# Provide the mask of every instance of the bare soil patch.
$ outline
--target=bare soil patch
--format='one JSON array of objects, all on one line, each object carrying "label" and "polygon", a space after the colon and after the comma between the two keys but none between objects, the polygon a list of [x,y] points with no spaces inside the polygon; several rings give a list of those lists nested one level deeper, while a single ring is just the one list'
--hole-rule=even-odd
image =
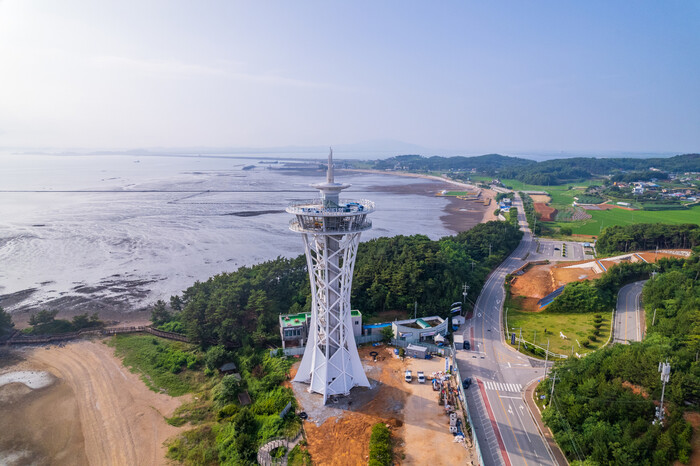
[{"label": "bare soil patch", "polygon": [[24,419],[12,448],[31,452],[34,458],[55,461],[63,458],[73,464],[166,464],[164,441],[180,430],[165,423],[164,416],[170,416],[186,397],[175,398],[150,391],[136,375],[128,371],[113,354],[113,350],[101,342],[77,341],[58,347],[34,347],[21,351],[23,361],[11,367],[4,367],[3,372],[25,368],[48,371],[58,379],[53,386],[27,393],[13,393],[14,400],[11,406],[17,416],[0,417],[0,433],[7,432],[1,424],[12,419]]},{"label": "bare soil patch", "polygon": [[[404,373],[407,368],[414,370],[414,378],[418,369],[425,371],[426,376],[444,366],[444,359],[422,360],[407,359],[403,361],[394,356],[392,348],[385,346],[365,346],[358,349],[371,385],[370,389],[355,387],[349,396],[322,406],[320,395],[306,392],[307,384],[292,383],[298,401],[310,417],[305,423],[309,451],[315,464],[332,465],[366,464],[369,456],[369,440],[372,426],[381,421],[389,426],[395,443],[394,451],[395,464],[443,464],[437,456],[446,457],[445,464],[465,464],[468,452],[463,445],[453,443],[453,437],[449,432],[449,419],[437,402],[437,395],[430,397],[434,392],[429,384],[419,385],[416,380],[409,384],[404,381]],[[369,351],[377,351],[380,355],[376,363],[369,355]],[[435,455],[436,451],[449,452],[449,454]]]},{"label": "bare soil patch", "polygon": [[[692,425],[693,431],[691,439],[692,452],[691,452],[689,464],[693,466],[700,465],[700,413],[694,412],[685,412],[683,415],[684,419]],[[678,466],[683,465],[679,461],[675,461],[673,466]]]},{"label": "bare soil patch", "polygon": [[541,221],[553,221],[557,214],[557,210],[546,204],[542,203],[535,202],[533,205],[537,213],[541,214]]},{"label": "bare soil patch", "polygon": [[551,197],[547,195],[530,195],[534,203],[540,203],[547,204],[551,201]]}]

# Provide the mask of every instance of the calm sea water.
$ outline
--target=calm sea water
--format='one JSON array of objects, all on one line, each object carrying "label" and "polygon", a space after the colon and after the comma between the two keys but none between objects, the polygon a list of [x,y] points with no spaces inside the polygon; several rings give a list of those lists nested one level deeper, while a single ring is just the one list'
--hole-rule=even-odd
[{"label": "calm sea water", "polygon": [[[281,256],[293,257],[304,252],[301,237],[287,230],[290,215],[282,211],[290,201],[318,196],[310,184],[322,180],[323,174],[268,169],[282,164],[262,164],[260,159],[185,157],[84,156],[0,155],[0,295],[4,295],[0,305],[11,310],[21,310],[46,304],[65,308],[81,301],[80,311],[110,308],[143,307],[154,301],[180,292],[197,280],[205,280],[210,276]],[[372,216],[374,229],[363,234],[362,240],[400,234],[425,234],[434,239],[451,233],[439,219],[447,203],[446,199],[421,195],[400,195],[383,192],[373,187],[424,183],[428,181],[394,176],[340,172],[336,178],[353,185],[343,193],[345,198],[369,198],[377,203],[377,211]]]}]

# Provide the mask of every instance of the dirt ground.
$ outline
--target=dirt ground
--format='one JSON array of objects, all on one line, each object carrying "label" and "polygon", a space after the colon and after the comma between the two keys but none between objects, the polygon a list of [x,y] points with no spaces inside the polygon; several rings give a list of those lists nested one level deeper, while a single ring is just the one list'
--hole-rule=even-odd
[{"label": "dirt ground", "polygon": [[[369,440],[372,426],[378,422],[383,422],[389,426],[396,442],[394,448],[396,464],[466,464],[468,452],[464,446],[453,442],[453,436],[448,432],[449,420],[437,403],[437,399],[429,384],[419,385],[415,379],[410,385],[404,381],[404,373],[407,368],[414,370],[414,376],[419,367],[427,375],[444,367],[444,359],[416,360],[409,358],[403,361],[394,356],[392,349],[386,346],[375,347],[366,346],[359,349],[371,387],[353,389],[350,396],[339,398],[337,402],[331,402],[322,407],[319,395],[307,393],[305,384],[292,383],[298,401],[310,417],[305,424],[309,451],[315,464],[332,465],[366,464],[369,456]],[[377,363],[369,355],[369,351],[377,351],[379,355]],[[445,460],[436,457],[435,452],[441,452]]]},{"label": "dirt ground", "polygon": [[178,432],[179,428],[168,425],[165,420],[187,397],[176,398],[150,391],[136,375],[128,371],[113,354],[113,349],[99,341],[77,341],[60,346],[27,348],[13,351],[14,363],[0,368],[1,373],[29,369],[49,371],[57,380],[53,385],[35,391],[16,383],[0,387],[0,405],[4,413],[9,412],[9,416],[0,416],[0,463],[4,455],[17,455],[33,464],[59,464],[69,460],[70,464],[166,464],[164,441]]},{"label": "dirt ground", "polygon": [[[692,451],[690,457],[689,465],[694,466],[700,465],[700,413],[692,412],[687,412],[683,415],[685,420],[691,424],[693,428],[693,432],[691,440]],[[673,466],[678,466],[683,465],[679,461],[675,461]]]},{"label": "dirt ground", "polygon": [[550,196],[544,195],[530,195],[534,203],[541,203],[546,204],[550,202],[551,200]]},{"label": "dirt ground", "polygon": [[540,202],[535,202],[533,205],[535,211],[541,215],[540,219],[544,222],[550,222],[554,221],[554,217],[556,217],[557,213],[557,209],[554,208]]},{"label": "dirt ground", "polygon": [[[588,267],[581,267],[569,268],[572,266],[590,264],[591,260],[574,262],[565,262],[531,266],[523,275],[517,276],[515,280],[511,285],[511,293],[515,296],[524,296],[521,302],[522,310],[539,311],[538,301],[561,286],[571,282],[596,279],[603,275]],[[647,251],[637,253],[650,263],[662,258],[675,257],[683,257],[683,253],[690,250],[676,250],[674,253]],[[620,261],[600,259],[600,261],[607,269]],[[632,261],[640,261],[635,256]]]}]

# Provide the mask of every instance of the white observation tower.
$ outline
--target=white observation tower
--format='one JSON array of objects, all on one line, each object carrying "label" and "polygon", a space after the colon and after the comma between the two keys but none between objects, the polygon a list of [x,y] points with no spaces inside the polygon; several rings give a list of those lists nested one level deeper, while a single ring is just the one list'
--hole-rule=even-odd
[{"label": "white observation tower", "polygon": [[375,208],[374,202],[366,200],[339,200],[339,192],[351,185],[334,182],[332,148],[328,156],[327,182],[311,185],[320,191],[320,198],[295,202],[285,209],[296,217],[289,222],[291,230],[302,234],[304,242],[312,294],[312,311],[308,340],[302,361],[294,380],[310,384],[308,391],[322,394],[325,405],[329,396],[341,394],[347,395],[354,386],[370,386],[362,366],[355,342],[351,320],[350,300],[354,265],[361,232],[371,228],[371,222],[367,217]]}]

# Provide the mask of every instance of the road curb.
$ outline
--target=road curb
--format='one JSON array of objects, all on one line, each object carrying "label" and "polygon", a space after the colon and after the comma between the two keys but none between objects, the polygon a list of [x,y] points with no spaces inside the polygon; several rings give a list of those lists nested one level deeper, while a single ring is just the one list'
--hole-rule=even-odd
[{"label": "road curb", "polygon": [[[541,436],[546,440],[545,445],[552,458],[557,465],[569,465],[568,461],[556,442],[550,429],[546,426],[542,420],[541,412],[538,406],[535,402],[533,396],[535,389],[539,382],[539,379],[535,379],[528,384],[522,394],[523,399],[534,422]],[[538,415],[534,414],[533,409],[533,405]]]}]

